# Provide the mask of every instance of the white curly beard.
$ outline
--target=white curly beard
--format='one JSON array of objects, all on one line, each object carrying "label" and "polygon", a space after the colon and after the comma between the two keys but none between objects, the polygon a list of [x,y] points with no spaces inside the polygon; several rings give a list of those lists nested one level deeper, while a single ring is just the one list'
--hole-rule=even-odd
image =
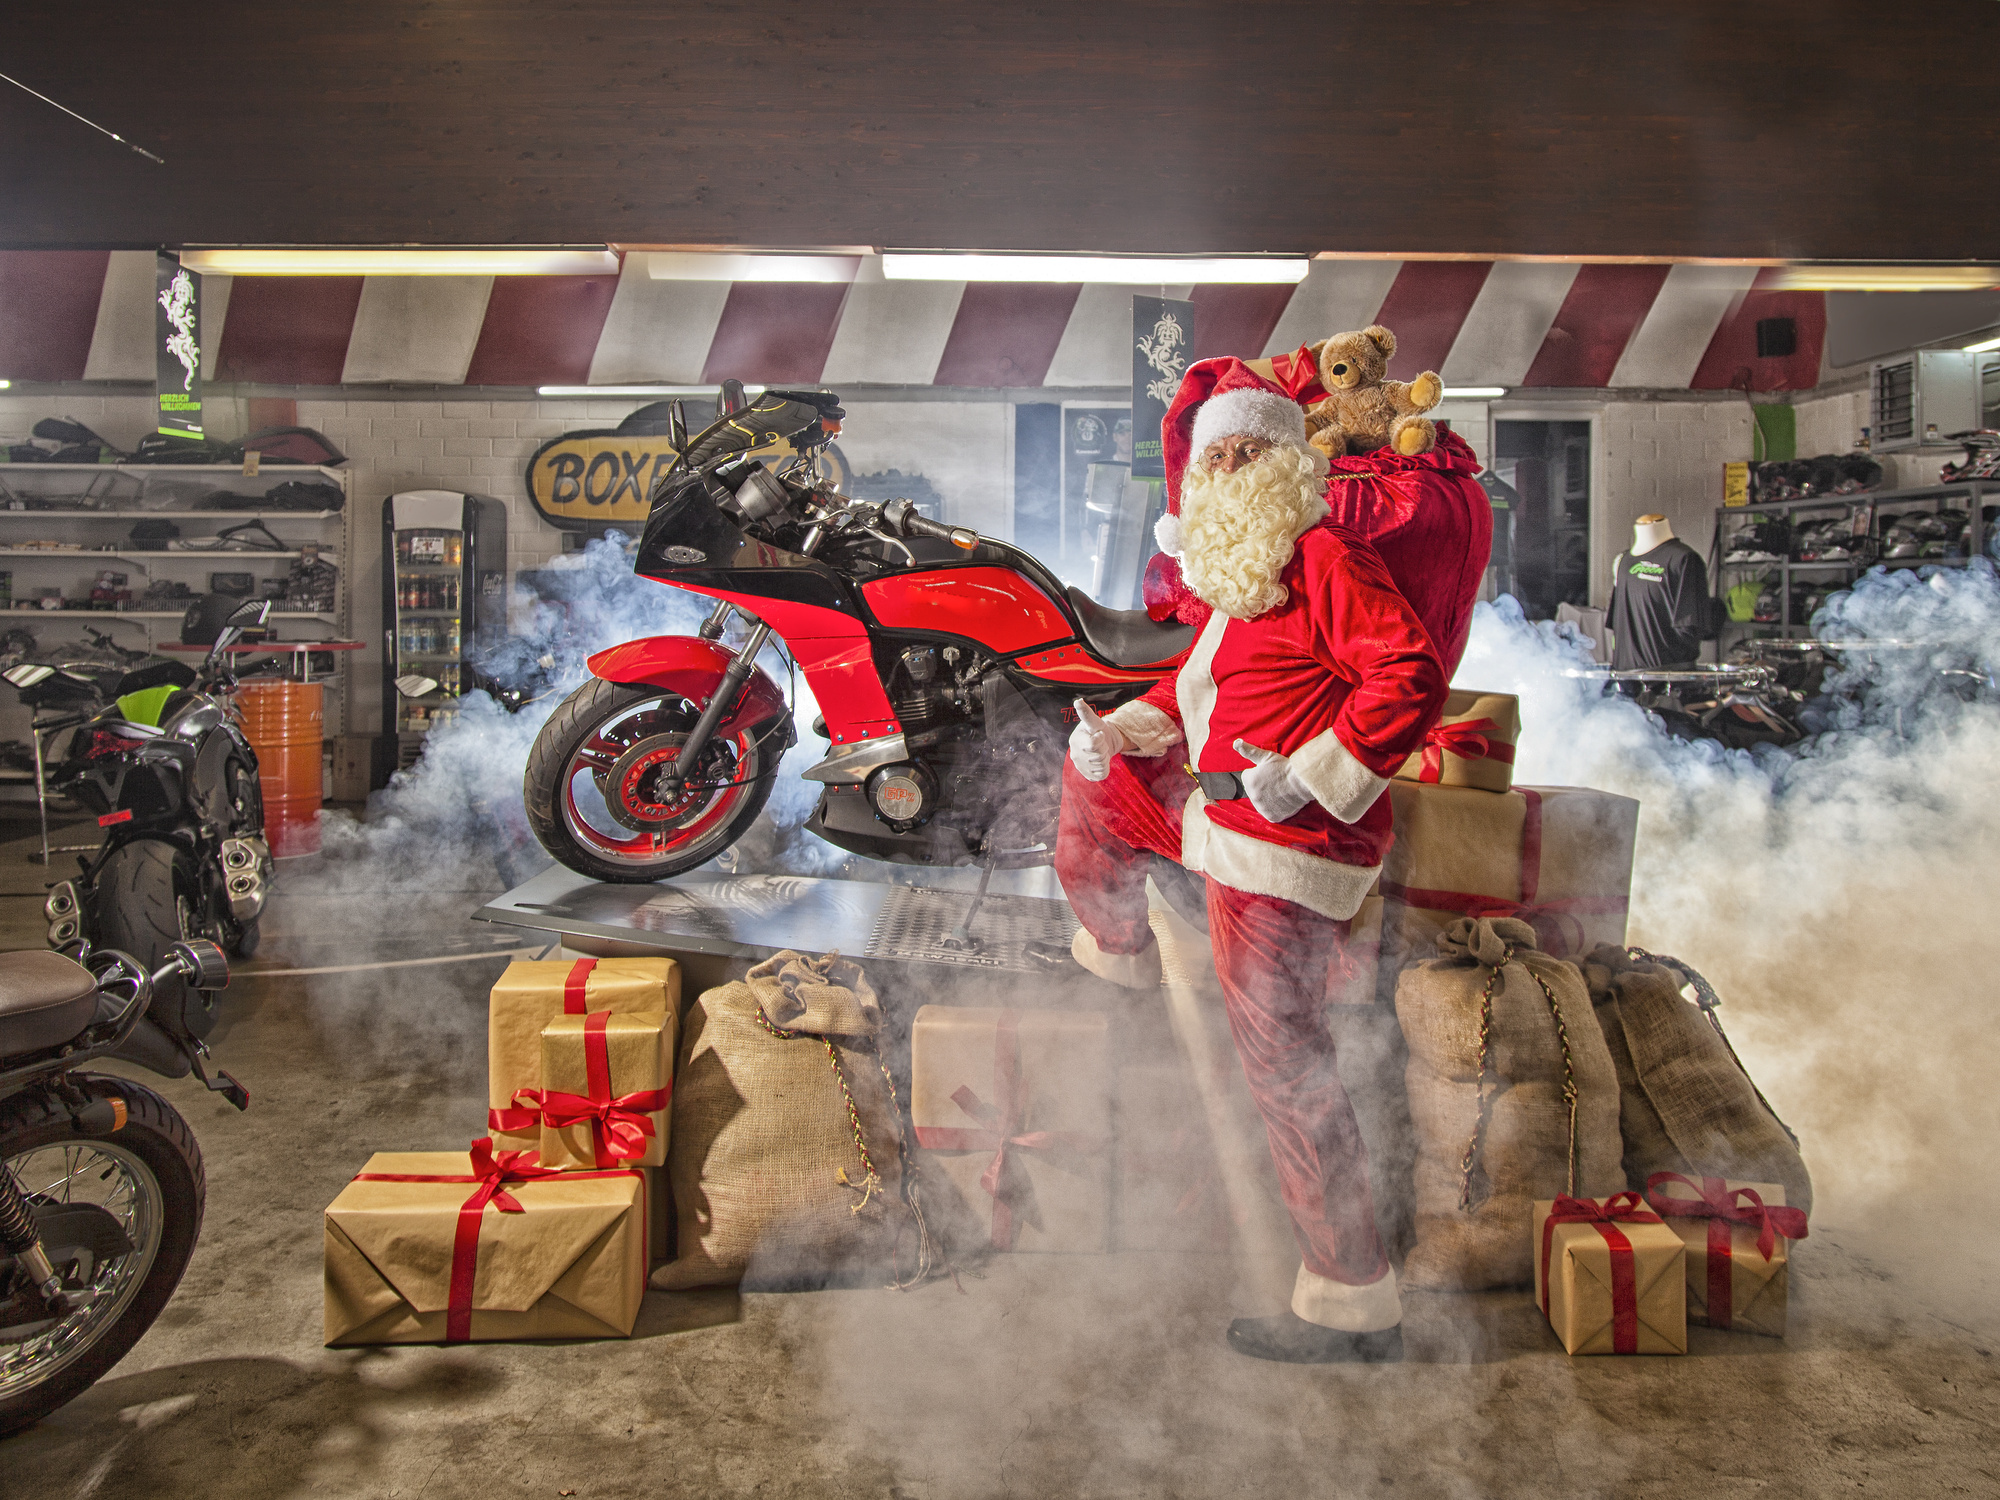
[{"label": "white curly beard", "polygon": [[1329,513],[1323,492],[1326,461],[1316,450],[1280,447],[1232,473],[1211,472],[1191,463],[1181,487],[1182,571],[1186,584],[1202,600],[1231,618],[1249,620],[1284,602],[1288,591],[1278,578],[1293,556],[1297,538]]}]

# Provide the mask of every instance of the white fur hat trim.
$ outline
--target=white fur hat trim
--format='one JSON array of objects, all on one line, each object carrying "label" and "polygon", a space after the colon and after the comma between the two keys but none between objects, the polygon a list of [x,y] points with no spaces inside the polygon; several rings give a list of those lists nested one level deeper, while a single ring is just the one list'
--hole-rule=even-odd
[{"label": "white fur hat trim", "polygon": [[1307,436],[1303,411],[1296,403],[1282,395],[1246,386],[1214,396],[1197,408],[1191,436],[1191,453],[1196,456],[1217,439],[1238,435],[1253,436],[1275,446],[1307,447]]}]

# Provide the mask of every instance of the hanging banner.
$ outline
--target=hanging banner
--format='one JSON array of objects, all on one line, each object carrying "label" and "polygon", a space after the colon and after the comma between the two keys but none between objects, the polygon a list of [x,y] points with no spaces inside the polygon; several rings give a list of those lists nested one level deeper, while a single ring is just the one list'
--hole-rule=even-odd
[{"label": "hanging banner", "polygon": [[161,254],[157,257],[157,280],[155,345],[156,361],[156,429],[163,434],[200,438],[203,433],[201,385],[201,353],[198,342],[200,278],[183,268],[173,255]]},{"label": "hanging banner", "polygon": [[1191,302],[1136,295],[1133,299],[1132,478],[1165,478],[1161,428],[1189,361],[1194,308]]}]

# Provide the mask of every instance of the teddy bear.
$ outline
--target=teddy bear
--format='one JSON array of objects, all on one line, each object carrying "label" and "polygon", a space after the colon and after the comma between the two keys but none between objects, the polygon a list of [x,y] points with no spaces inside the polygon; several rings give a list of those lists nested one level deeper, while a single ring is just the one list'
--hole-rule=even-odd
[{"label": "teddy bear", "polygon": [[1306,409],[1306,421],[1311,443],[1331,458],[1368,452],[1386,446],[1405,456],[1428,452],[1435,446],[1436,428],[1422,413],[1438,405],[1443,389],[1439,375],[1427,370],[1409,383],[1382,378],[1398,344],[1388,327],[1372,325],[1362,330],[1334,335],[1311,349],[1317,357],[1320,382],[1330,395]]}]

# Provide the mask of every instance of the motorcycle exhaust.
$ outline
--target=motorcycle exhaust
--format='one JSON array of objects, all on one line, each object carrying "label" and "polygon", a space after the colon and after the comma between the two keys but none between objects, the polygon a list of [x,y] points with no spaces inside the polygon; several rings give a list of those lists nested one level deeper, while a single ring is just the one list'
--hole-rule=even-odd
[{"label": "motorcycle exhaust", "polygon": [[60,950],[77,941],[81,936],[81,924],[79,918],[73,915],[55,921],[50,924],[47,937],[48,944],[51,949]]},{"label": "motorcycle exhaust", "polygon": [[221,856],[226,878],[226,890],[231,918],[239,922],[253,920],[259,916],[268,894],[270,858],[266,844],[261,838],[229,838],[222,843]]},{"label": "motorcycle exhaust", "polygon": [[53,887],[45,902],[44,911],[45,918],[53,923],[78,916],[80,912],[80,901],[74,881],[65,880]]}]

